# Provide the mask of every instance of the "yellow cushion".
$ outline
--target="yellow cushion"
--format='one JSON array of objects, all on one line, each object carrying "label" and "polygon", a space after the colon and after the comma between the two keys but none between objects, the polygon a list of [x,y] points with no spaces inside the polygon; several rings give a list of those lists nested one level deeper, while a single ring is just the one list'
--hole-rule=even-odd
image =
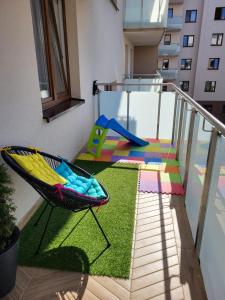
[{"label": "yellow cushion", "polygon": [[54,171],[40,154],[36,153],[37,154],[27,155],[10,154],[13,159],[31,175],[44,182],[50,185],[54,185],[58,183],[64,184],[68,182],[67,181],[66,179],[59,175]]}]

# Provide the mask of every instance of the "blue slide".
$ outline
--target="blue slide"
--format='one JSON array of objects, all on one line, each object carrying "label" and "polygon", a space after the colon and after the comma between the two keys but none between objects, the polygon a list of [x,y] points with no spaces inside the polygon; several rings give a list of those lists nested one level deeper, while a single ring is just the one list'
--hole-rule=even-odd
[{"label": "blue slide", "polygon": [[101,115],[98,119],[95,124],[104,128],[106,128],[111,129],[119,134],[128,140],[133,144],[137,146],[145,146],[149,144],[148,142],[144,140],[137,137],[131,133],[122,126],[113,118],[109,120],[103,115]]}]

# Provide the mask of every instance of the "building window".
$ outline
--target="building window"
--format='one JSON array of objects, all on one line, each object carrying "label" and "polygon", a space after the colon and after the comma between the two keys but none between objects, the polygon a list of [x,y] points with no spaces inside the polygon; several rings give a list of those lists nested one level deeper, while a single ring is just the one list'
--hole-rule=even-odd
[{"label": "building window", "polygon": [[165,34],[164,37],[164,45],[170,45],[171,43],[171,34]]},{"label": "building window", "polygon": [[54,0],[50,1],[46,0],[31,0],[31,4],[33,24],[37,62],[41,100],[42,98],[43,109],[51,107],[71,98],[70,91],[70,85],[68,63],[67,41],[65,23],[65,13],[64,0]]},{"label": "building window", "polygon": [[225,20],[225,7],[216,7],[215,11],[215,15],[214,19],[217,20]]},{"label": "building window", "polygon": [[209,70],[218,70],[219,68],[220,58],[209,58],[208,67]]},{"label": "building window", "polygon": [[214,33],[212,34],[211,45],[214,46],[222,46],[223,40],[223,33]]},{"label": "building window", "polygon": [[204,104],[203,107],[204,108],[209,112],[212,113],[213,109],[213,105],[211,104]]},{"label": "building window", "polygon": [[225,114],[225,105],[223,105],[222,108],[222,113]]},{"label": "building window", "polygon": [[205,84],[205,90],[203,91],[208,92],[215,92],[216,86],[216,81],[206,81]]},{"label": "building window", "polygon": [[164,70],[168,70],[169,68],[169,59],[163,59],[162,69]]},{"label": "building window", "polygon": [[181,70],[191,70],[192,60],[193,59],[181,59]]},{"label": "building window", "polygon": [[183,47],[193,47],[194,45],[194,35],[184,35],[183,38]]},{"label": "building window", "polygon": [[169,8],[168,11],[168,18],[173,18],[173,8]]},{"label": "building window", "polygon": [[163,85],[162,87],[162,91],[165,92],[167,92],[167,85]]},{"label": "building window", "polygon": [[195,23],[197,19],[197,10],[186,10],[185,22],[188,23]]},{"label": "building window", "polygon": [[188,92],[189,90],[189,81],[180,81],[180,87],[182,91]]}]

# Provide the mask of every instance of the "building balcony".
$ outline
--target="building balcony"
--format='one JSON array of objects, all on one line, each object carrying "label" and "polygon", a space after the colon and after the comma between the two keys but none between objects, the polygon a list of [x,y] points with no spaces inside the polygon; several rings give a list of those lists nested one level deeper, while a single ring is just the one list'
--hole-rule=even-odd
[{"label": "building balcony", "polygon": [[157,92],[160,90],[160,86],[157,84],[163,83],[163,79],[160,73],[155,73],[157,74],[126,74],[125,76],[123,90],[126,91],[140,91]]},{"label": "building balcony", "polygon": [[[38,299],[62,298],[75,299],[91,299],[93,294],[98,299],[143,299],[147,298],[167,299],[207,299],[205,288],[208,295],[223,295],[225,268],[224,250],[225,246],[225,219],[224,215],[225,199],[224,171],[225,167],[225,126],[221,123],[189,96],[171,83],[139,83],[140,87],[159,85],[159,91],[140,91],[122,90],[138,83],[98,83],[98,94],[94,99],[97,108],[96,117],[104,113],[108,118],[114,118],[133,134],[143,137],[150,143],[146,146],[140,148],[122,138],[115,132],[109,132],[104,144],[101,157],[97,158],[84,150],[77,158],[76,164],[84,165],[91,170],[96,169],[95,175],[103,179],[102,184],[108,187],[111,198],[110,206],[103,206],[98,214],[107,232],[112,230],[110,235],[111,247],[106,248],[89,219],[85,220],[83,214],[76,219],[70,214],[62,213],[62,220],[58,223],[61,216],[59,211],[51,224],[50,235],[45,238],[43,250],[39,255],[39,260],[32,254],[40,230],[33,226],[33,218],[25,237],[33,237],[35,242],[25,247],[26,255],[32,253],[30,263],[32,267],[19,266],[16,286],[7,299],[31,299],[33,294]],[[130,272],[122,279],[109,277],[107,267],[113,269],[118,264],[123,266],[124,261],[116,259],[122,246],[123,260],[126,246],[124,232],[130,227]],[[91,263],[103,267],[92,272]],[[129,202],[131,193],[135,194],[133,206]],[[113,91],[107,91],[103,89],[111,85],[115,86]],[[170,92],[162,92],[162,86],[167,86]],[[20,247],[29,240],[22,238]],[[120,181],[116,176],[123,171]],[[78,257],[81,261],[76,268]],[[22,280],[28,283],[21,286]],[[220,297],[207,297],[212,300]],[[84,235],[83,244],[79,242]],[[132,177],[133,186],[129,185]],[[133,224],[130,219],[136,219]],[[90,238],[86,237],[89,231]],[[125,218],[124,228],[122,222]],[[44,269],[46,265],[51,267]]]},{"label": "building balcony", "polygon": [[177,69],[170,69],[166,70],[164,69],[160,69],[159,71],[161,75],[163,78],[163,80],[175,81],[177,79],[178,71]]},{"label": "building balcony", "polygon": [[137,46],[154,45],[158,44],[162,36],[164,30],[167,26],[167,18],[168,0],[142,0],[138,1],[134,0],[125,0],[124,5],[124,32],[126,36],[133,44]]},{"label": "building balcony", "polygon": [[173,5],[174,4],[183,4],[184,0],[169,0],[169,4]]},{"label": "building balcony", "polygon": [[175,44],[166,45],[162,44],[159,45],[158,52],[158,56],[178,56],[180,52],[180,46],[181,45],[173,43]]},{"label": "building balcony", "polygon": [[165,30],[170,31],[178,31],[182,29],[183,27],[183,18],[180,16],[175,16],[171,18],[168,18],[167,25],[167,29]]}]

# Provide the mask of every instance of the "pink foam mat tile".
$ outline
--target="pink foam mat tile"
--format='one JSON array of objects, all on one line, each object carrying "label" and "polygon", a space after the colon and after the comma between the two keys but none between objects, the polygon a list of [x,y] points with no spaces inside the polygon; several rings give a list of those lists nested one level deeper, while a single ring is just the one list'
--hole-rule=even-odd
[{"label": "pink foam mat tile", "polygon": [[140,171],[139,173],[138,186],[138,191],[142,192],[151,193],[161,193],[179,195],[183,196],[184,194],[184,189],[181,183],[174,183],[170,181],[169,180],[168,174],[162,173],[164,172],[154,171]]}]

